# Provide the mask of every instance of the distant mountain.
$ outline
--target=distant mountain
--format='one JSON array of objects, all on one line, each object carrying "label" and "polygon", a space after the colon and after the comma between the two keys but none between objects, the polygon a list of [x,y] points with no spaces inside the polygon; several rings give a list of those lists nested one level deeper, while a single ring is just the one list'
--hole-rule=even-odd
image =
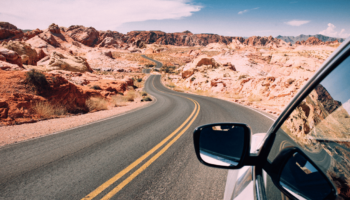
[{"label": "distant mountain", "polygon": [[33,30],[27,29],[22,29],[23,34],[24,33],[32,31]]},{"label": "distant mountain", "polygon": [[280,35],[275,38],[283,40],[286,42],[291,42],[293,44],[297,41],[305,41],[310,37],[315,37],[324,42],[331,41],[333,41],[338,40],[340,43],[344,41],[346,39],[342,38],[338,38],[330,37],[318,34],[314,35],[304,35],[302,34],[298,36],[282,36]]}]

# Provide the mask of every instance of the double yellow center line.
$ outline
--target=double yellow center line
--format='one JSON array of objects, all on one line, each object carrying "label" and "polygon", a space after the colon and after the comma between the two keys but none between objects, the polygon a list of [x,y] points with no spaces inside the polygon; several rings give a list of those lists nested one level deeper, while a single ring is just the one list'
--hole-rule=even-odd
[{"label": "double yellow center line", "polygon": [[[198,115],[200,110],[200,106],[198,102],[190,98],[184,97],[190,100],[195,104],[195,107],[191,114],[179,127],[163,140],[146,153],[132,163],[124,169],[104,183],[82,199],[83,200],[90,200],[94,198],[121,178],[136,167],[142,162],[163,146],[165,144],[165,146],[153,156],[145,163],[119,184],[104,196],[100,199],[104,200],[108,200],[118,193],[122,189],[136,177],[148,167],[158,158],[173,144],[181,137],[194,122]],[[173,138],[169,143],[168,141],[172,138]],[[183,127],[187,124],[187,125],[184,129]]]}]

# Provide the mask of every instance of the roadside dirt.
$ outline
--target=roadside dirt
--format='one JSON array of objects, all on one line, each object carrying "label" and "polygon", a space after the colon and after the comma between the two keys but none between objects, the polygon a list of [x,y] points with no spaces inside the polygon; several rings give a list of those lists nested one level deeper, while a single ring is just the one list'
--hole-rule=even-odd
[{"label": "roadside dirt", "polygon": [[75,116],[60,118],[51,119],[29,124],[25,124],[10,126],[6,126],[0,127],[0,147],[10,144],[16,143],[28,140],[62,132],[62,131],[77,127],[108,118],[114,116],[121,115],[135,110],[152,103],[153,102],[132,102],[126,104],[128,105],[121,107],[117,107],[107,110],[90,113]]}]

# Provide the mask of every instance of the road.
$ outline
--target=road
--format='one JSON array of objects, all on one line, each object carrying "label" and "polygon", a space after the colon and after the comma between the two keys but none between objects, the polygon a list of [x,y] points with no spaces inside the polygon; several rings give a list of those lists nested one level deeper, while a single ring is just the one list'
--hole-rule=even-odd
[{"label": "road", "polygon": [[[141,55],[142,57],[156,63],[155,70],[156,68],[159,72],[159,70],[162,66],[162,63],[158,61],[152,59],[144,55]],[[150,73],[151,71],[151,69],[144,69],[143,68],[142,73]]]},{"label": "road", "polygon": [[200,164],[195,155],[193,146],[192,133],[195,127],[206,123],[223,122],[239,122],[249,124],[252,129],[253,133],[266,132],[273,121],[254,111],[242,106],[218,99],[177,92],[165,88],[160,81],[160,75],[151,75],[145,84],[145,90],[157,100],[145,108],[106,120],[45,137],[0,148],[0,199],[145,199],[223,199],[227,170],[210,168]]}]

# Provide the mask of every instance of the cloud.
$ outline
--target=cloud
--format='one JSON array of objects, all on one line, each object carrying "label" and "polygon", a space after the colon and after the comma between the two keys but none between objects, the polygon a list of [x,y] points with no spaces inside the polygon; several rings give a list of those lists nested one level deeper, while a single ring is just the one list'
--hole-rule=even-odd
[{"label": "cloud", "polygon": [[253,10],[259,9],[259,7],[251,9],[242,10],[244,11],[239,11],[238,14],[242,14]]},{"label": "cloud", "polygon": [[283,23],[293,26],[301,26],[301,25],[309,23],[311,21],[305,20],[290,20],[292,21],[285,22]]},{"label": "cloud", "polygon": [[51,23],[55,23],[61,26],[79,25],[90,26],[94,27],[99,30],[115,29],[122,24],[130,22],[137,22],[151,20],[178,19],[191,16],[193,13],[201,10],[202,6],[192,4],[190,0],[116,0],[30,0],[13,0],[9,1],[1,1],[0,16],[1,21],[7,21],[22,29],[30,29],[37,28],[44,29],[48,27]]},{"label": "cloud", "polygon": [[327,29],[324,30],[319,32],[319,34],[326,35],[326,36],[335,37],[346,38],[350,36],[350,34],[345,33],[345,29],[340,29],[342,30],[338,33],[335,29],[336,29],[336,26],[331,23],[328,23],[328,25]]}]

